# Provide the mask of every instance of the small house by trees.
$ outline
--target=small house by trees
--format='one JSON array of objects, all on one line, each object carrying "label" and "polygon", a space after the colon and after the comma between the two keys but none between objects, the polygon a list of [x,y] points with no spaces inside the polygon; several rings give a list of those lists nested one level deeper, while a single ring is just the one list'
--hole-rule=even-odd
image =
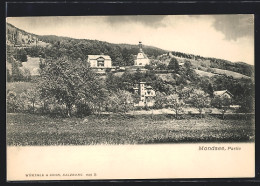
[{"label": "small house by trees", "polygon": [[230,107],[232,101],[230,96],[227,94],[221,94],[223,95],[218,95],[214,97],[211,103],[212,105],[213,106],[219,109],[221,109],[222,115],[222,119],[224,119],[224,115],[229,107]]},{"label": "small house by trees", "polygon": [[222,90],[220,91],[214,91],[213,94],[215,98],[217,96],[222,97],[226,97],[230,99],[232,99],[233,95],[227,90]]}]

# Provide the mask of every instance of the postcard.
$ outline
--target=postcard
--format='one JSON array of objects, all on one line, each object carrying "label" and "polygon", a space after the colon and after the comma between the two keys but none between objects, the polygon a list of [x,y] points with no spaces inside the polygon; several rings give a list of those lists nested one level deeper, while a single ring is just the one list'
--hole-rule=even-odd
[{"label": "postcard", "polygon": [[6,69],[7,73],[6,94],[7,174],[7,181],[50,180],[100,180],[145,179],[208,178],[255,178],[255,93],[254,58],[254,14],[224,14],[222,15],[145,15],[91,16],[6,17]]}]

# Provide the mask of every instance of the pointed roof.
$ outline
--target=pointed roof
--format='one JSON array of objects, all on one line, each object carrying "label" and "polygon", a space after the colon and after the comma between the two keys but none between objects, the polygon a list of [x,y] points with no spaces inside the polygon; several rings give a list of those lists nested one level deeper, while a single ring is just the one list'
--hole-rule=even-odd
[{"label": "pointed roof", "polygon": [[213,94],[215,96],[220,96],[224,94],[225,93],[229,94],[230,96],[234,96],[227,90],[222,90],[220,91],[214,91]]},{"label": "pointed roof", "polygon": [[153,88],[149,85],[145,87],[147,88],[145,89],[151,89]]},{"label": "pointed roof", "polygon": [[137,55],[137,59],[148,59],[148,58],[143,52],[139,52]]}]

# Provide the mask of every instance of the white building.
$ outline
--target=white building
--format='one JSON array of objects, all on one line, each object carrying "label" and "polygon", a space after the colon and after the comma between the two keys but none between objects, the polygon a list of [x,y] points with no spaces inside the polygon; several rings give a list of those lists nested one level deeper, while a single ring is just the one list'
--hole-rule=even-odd
[{"label": "white building", "polygon": [[140,96],[140,100],[139,103],[135,104],[135,106],[145,106],[145,105],[149,106],[153,106],[154,104],[154,100],[152,98],[156,96],[155,92],[152,87],[148,85],[147,87],[146,82],[140,82],[138,85],[137,83],[133,89],[135,91],[133,92],[139,95]]},{"label": "white building", "polygon": [[218,96],[223,97],[221,96],[226,96],[230,99],[232,99],[233,95],[227,90],[223,90],[219,91],[214,91],[213,94],[214,96]]},{"label": "white building", "polygon": [[112,66],[112,61],[110,57],[111,56],[105,55],[88,55],[88,57],[87,61],[92,69],[95,69],[96,71],[101,73],[106,71],[106,69],[110,69],[113,70],[116,68]]},{"label": "white building", "polygon": [[142,46],[142,42],[139,42],[139,52],[136,57],[136,59],[134,65],[135,66],[144,66],[150,63],[150,61],[144,52],[143,53]]}]

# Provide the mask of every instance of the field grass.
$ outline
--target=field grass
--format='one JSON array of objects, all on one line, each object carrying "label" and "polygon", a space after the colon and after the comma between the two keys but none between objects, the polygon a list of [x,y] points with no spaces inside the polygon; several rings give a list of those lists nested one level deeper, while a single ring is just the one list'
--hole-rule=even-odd
[{"label": "field grass", "polygon": [[32,76],[37,75],[39,75],[39,70],[38,72],[39,68],[40,58],[38,57],[31,57],[27,56],[27,62],[23,62],[22,65],[23,67],[20,68],[25,68],[29,69],[30,72]]},{"label": "field grass", "polygon": [[98,117],[94,115],[84,118],[51,118],[47,116],[43,116],[28,114],[15,113],[13,114],[7,114],[7,144],[20,146],[33,145],[83,145],[106,144],[143,144],[166,143],[197,142],[243,142],[254,141],[254,121],[243,119],[231,119],[223,120],[212,117],[204,118],[200,119],[196,118],[177,120],[168,115],[126,116],[114,115],[110,115]]},{"label": "field grass", "polygon": [[200,70],[195,70],[195,71],[198,75],[203,76],[211,77],[217,75],[213,73]]},{"label": "field grass", "polygon": [[[211,68],[214,73],[210,72],[207,72],[203,70],[195,70],[196,73],[201,76],[206,76],[211,77],[217,75],[222,75],[231,76],[236,79],[239,79],[244,78],[249,79],[250,77],[244,75],[239,73],[227,70],[219,69],[215,68]],[[201,67],[202,69],[204,68],[202,67]]]},{"label": "field grass", "polygon": [[157,76],[158,76],[165,82],[172,82],[176,80],[173,78],[171,73],[166,73],[168,74],[157,74]]},{"label": "field grass", "polygon": [[22,93],[23,92],[24,92],[28,89],[32,88],[34,85],[34,83],[30,82],[10,82],[6,83],[6,90],[9,90],[14,92],[18,95]]},{"label": "field grass", "polygon": [[249,79],[251,78],[247,76],[239,73],[227,70],[220,69],[216,68],[212,68],[210,69],[214,70],[215,73],[219,74],[223,74],[228,76],[232,76],[233,78],[237,79],[244,78]]}]

